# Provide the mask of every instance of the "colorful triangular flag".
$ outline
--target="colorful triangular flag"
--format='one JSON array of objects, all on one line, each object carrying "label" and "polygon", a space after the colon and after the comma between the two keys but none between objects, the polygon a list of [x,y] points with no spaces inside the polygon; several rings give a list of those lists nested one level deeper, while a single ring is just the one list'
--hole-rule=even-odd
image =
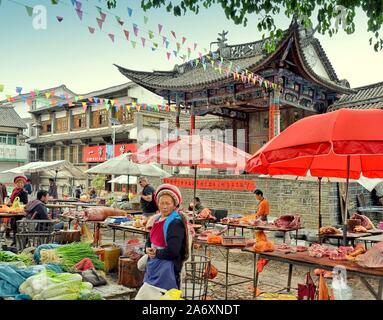
[{"label": "colorful triangular flag", "polygon": [[182,37],[182,44],[184,44],[186,40],[186,38],[184,37]]},{"label": "colorful triangular flag", "polygon": [[109,33],[108,35],[114,44],[114,34]]},{"label": "colorful triangular flag", "polygon": [[58,22],[62,22],[63,19],[64,18],[60,16],[56,16],[56,20],[57,18]]},{"label": "colorful triangular flag", "polygon": [[4,85],[2,84],[0,84],[0,92],[3,92],[4,90]]},{"label": "colorful triangular flag", "polygon": [[153,31],[149,31],[148,34],[149,34],[149,38],[152,39],[154,38],[154,32]]},{"label": "colorful triangular flag", "polygon": [[141,38],[141,39],[143,47],[145,47],[145,43],[146,39],[142,37]]},{"label": "colorful triangular flag", "polygon": [[167,41],[166,42],[166,49],[168,49],[169,43],[171,42]]},{"label": "colorful triangular flag", "polygon": [[159,35],[161,33],[163,26],[160,24],[158,24]]},{"label": "colorful triangular flag", "polygon": [[76,9],[77,14],[80,20],[82,21],[82,16],[83,12],[79,9]]},{"label": "colorful triangular flag", "polygon": [[165,43],[167,39],[166,36],[164,36],[162,37],[163,43],[161,44],[164,44]]},{"label": "colorful triangular flag", "polygon": [[174,50],[173,53],[176,58],[177,56],[177,51]]},{"label": "colorful triangular flag", "polygon": [[132,15],[133,10],[132,9],[128,7],[128,9],[127,7],[129,17],[133,16]]},{"label": "colorful triangular flag", "polygon": [[169,52],[167,52],[166,55],[167,55],[167,59],[170,60],[171,53]]},{"label": "colorful triangular flag", "polygon": [[198,43],[194,43],[194,52],[196,50],[197,44]]},{"label": "colorful triangular flag", "polygon": [[82,102],[83,111],[85,112],[87,109],[87,103],[86,102]]},{"label": "colorful triangular flag", "polygon": [[33,7],[25,6],[25,8],[29,17],[32,17],[33,13]]},{"label": "colorful triangular flag", "polygon": [[22,87],[16,87],[16,91],[19,95],[20,93],[21,95]]},{"label": "colorful triangular flag", "polygon": [[172,34],[175,39],[176,37],[176,35],[174,31],[171,31],[171,35]]},{"label": "colorful triangular flag", "polygon": [[46,92],[45,95],[48,100],[51,95],[51,93],[50,92]]},{"label": "colorful triangular flag", "polygon": [[133,24],[133,30],[136,37],[138,36],[138,34],[139,30],[137,25],[135,24]]},{"label": "colorful triangular flag", "polygon": [[101,19],[97,18],[96,18],[99,28],[102,29],[103,21]]},{"label": "colorful triangular flag", "polygon": [[132,47],[135,48],[136,48],[136,42],[135,41],[131,41]]},{"label": "colorful triangular flag", "polygon": [[95,30],[95,28],[88,26],[88,29],[91,34],[93,34]]},{"label": "colorful triangular flag", "polygon": [[99,98],[98,97],[94,97],[94,101],[97,105],[99,102]]},{"label": "colorful triangular flag", "polygon": [[124,29],[124,33],[127,40],[129,41],[129,31],[125,30]]},{"label": "colorful triangular flag", "polygon": [[146,25],[148,21],[148,17],[146,16],[144,16],[144,22]]},{"label": "colorful triangular flag", "polygon": [[106,16],[106,14],[102,12],[100,12],[101,19],[104,23],[105,22]]},{"label": "colorful triangular flag", "polygon": [[31,99],[27,99],[26,101],[27,105],[31,107],[33,103],[33,100]]}]

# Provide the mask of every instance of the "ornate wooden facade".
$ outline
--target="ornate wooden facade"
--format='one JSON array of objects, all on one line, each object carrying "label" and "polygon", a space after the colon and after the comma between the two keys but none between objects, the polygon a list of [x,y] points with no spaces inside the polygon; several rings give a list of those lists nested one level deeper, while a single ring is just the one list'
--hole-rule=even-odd
[{"label": "ornate wooden facade", "polygon": [[[246,150],[253,153],[266,141],[279,133],[284,128],[302,117],[312,114],[326,112],[329,106],[343,94],[350,94],[354,93],[346,80],[339,80],[331,64],[319,42],[312,31],[304,29],[297,22],[293,22],[279,42],[275,51],[270,54],[264,51],[264,40],[243,44],[230,46],[226,44],[226,33],[220,34],[221,38],[218,42],[219,49],[212,55],[214,60],[222,62],[222,70],[230,69],[246,70],[250,73],[255,73],[268,80],[281,86],[282,90],[274,90],[249,83],[243,75],[235,80],[232,76],[228,76],[223,72],[219,72],[210,66],[204,69],[201,63],[190,62],[180,65],[176,65],[172,71],[160,71],[148,72],[136,71],[117,66],[121,73],[131,80],[153,92],[174,102],[183,107],[191,110],[191,119],[196,115],[213,114],[233,119],[233,128],[243,128],[247,130]],[[199,61],[203,62],[209,57],[203,56]],[[264,128],[264,122],[268,122],[268,128]]]}]

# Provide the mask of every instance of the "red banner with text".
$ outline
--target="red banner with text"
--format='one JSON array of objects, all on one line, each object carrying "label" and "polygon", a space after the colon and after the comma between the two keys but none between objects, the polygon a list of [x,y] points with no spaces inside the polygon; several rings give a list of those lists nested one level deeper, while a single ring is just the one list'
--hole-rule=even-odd
[{"label": "red banner with text", "polygon": [[[235,190],[239,191],[248,190],[253,190],[257,187],[255,181],[247,180],[205,180],[201,179],[197,181],[197,189],[210,189],[231,190]],[[164,183],[172,184],[178,187],[183,188],[194,188],[194,179],[174,178],[164,178]]]},{"label": "red banner with text", "polygon": [[116,144],[113,151],[113,145],[90,146],[84,147],[84,151],[83,156],[84,158],[84,162],[103,162],[112,158],[128,152],[137,152],[137,144]]}]

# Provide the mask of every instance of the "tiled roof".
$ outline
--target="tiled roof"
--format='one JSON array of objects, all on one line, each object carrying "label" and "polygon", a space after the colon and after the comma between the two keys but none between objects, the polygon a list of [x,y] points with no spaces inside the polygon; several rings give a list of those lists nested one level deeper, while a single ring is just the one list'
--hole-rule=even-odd
[{"label": "tiled roof", "polygon": [[[289,29],[285,31],[282,40],[278,43],[277,48],[273,53],[267,54],[263,49],[263,42],[266,40],[256,41],[252,43],[229,46],[225,48],[229,53],[228,57],[224,58],[221,73],[209,66],[204,70],[201,62],[196,66],[189,63],[185,63],[180,66],[176,65],[172,71],[160,71],[148,72],[132,70],[116,65],[121,73],[131,80],[151,91],[162,90],[176,90],[183,91],[198,90],[206,88],[209,84],[215,84],[226,79],[225,69],[232,63],[232,70],[239,66],[242,70],[247,69],[256,72],[269,62],[275,56],[280,53],[291,37],[295,37],[294,45],[298,47],[299,57],[308,76],[318,83],[334,91],[344,93],[353,91],[344,85],[338,78],[328,58],[319,42],[312,34],[304,35],[300,34],[300,28],[297,23],[292,23]],[[310,66],[302,49],[308,44],[312,44],[317,52],[330,79],[326,79],[316,74]],[[203,56],[208,64],[207,56]]]},{"label": "tiled roof", "polygon": [[16,112],[13,107],[7,106],[1,106],[0,109],[0,126],[5,127],[12,127],[26,129],[27,127],[25,123],[21,118]]},{"label": "tiled roof", "polygon": [[353,89],[357,92],[354,94],[346,94],[342,95],[340,99],[335,103],[329,107],[329,111],[336,110],[342,108],[365,109],[383,109],[383,82],[373,84]]},{"label": "tiled roof", "polygon": [[[92,129],[84,131],[75,131],[68,133],[64,133],[49,135],[43,135],[33,139],[26,141],[30,144],[37,144],[52,143],[57,141],[61,141],[79,139],[83,139],[95,137],[110,136],[113,134],[113,128],[106,127],[108,128]],[[120,126],[116,126],[115,129],[116,134],[128,134],[130,130],[132,130],[136,125],[122,125]]]}]

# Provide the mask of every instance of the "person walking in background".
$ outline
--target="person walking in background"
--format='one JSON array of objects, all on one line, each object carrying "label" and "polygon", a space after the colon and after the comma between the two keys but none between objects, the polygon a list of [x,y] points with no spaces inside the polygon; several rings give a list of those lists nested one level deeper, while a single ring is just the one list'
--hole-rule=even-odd
[{"label": "person walking in background", "polygon": [[148,179],[145,177],[141,176],[138,181],[140,185],[143,189],[141,193],[139,193],[140,197],[140,202],[142,211],[144,216],[147,217],[154,215],[158,209],[156,202],[154,198],[155,189],[150,185]]},{"label": "person walking in background", "polygon": [[49,178],[49,187],[48,192],[49,196],[53,198],[54,199],[58,199],[57,185],[56,184],[53,178]]},{"label": "person walking in background", "polygon": [[4,204],[6,201],[7,196],[8,198],[8,193],[5,185],[6,184],[0,183],[0,204]]},{"label": "person walking in background", "polygon": [[75,190],[75,197],[78,199],[80,199],[82,192],[81,186],[79,185],[78,184]]},{"label": "person walking in background", "polygon": [[31,180],[28,178],[24,187],[24,189],[27,193],[29,195],[33,194],[32,193],[32,187]]}]

